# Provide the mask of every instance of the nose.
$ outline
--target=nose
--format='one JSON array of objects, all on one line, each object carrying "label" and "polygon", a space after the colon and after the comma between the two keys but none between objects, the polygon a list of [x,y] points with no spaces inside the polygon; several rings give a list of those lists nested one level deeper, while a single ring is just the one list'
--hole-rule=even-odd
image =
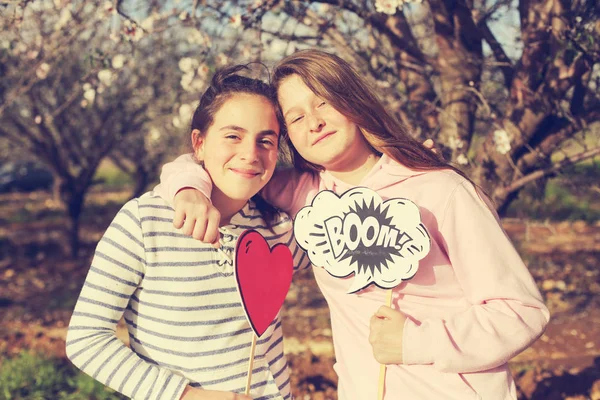
[{"label": "nose", "polygon": [[312,132],[317,132],[321,130],[325,125],[325,121],[322,117],[318,112],[314,112],[309,115],[308,114],[309,123],[309,127]]},{"label": "nose", "polygon": [[259,151],[257,144],[253,141],[248,140],[246,143],[242,144],[242,148],[240,152],[240,158],[243,160],[250,162],[254,162],[258,160],[258,149]]}]

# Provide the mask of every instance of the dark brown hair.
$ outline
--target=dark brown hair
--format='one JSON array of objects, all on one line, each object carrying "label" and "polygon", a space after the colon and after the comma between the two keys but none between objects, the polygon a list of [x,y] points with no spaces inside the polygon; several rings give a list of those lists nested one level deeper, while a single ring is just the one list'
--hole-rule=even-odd
[{"label": "dark brown hair", "polygon": [[[191,126],[191,130],[197,130],[204,136],[213,123],[216,114],[227,100],[240,93],[261,96],[267,99],[273,106],[275,110],[280,129],[280,138],[285,130],[285,125],[277,100],[275,88],[261,80],[239,75],[238,72],[245,70],[250,70],[249,65],[235,65],[217,71],[213,76],[210,85],[201,96],[199,105],[195,110],[192,119]],[[271,228],[278,214],[278,210],[256,193],[252,198],[268,227]]]},{"label": "dark brown hair", "polygon": [[[439,155],[428,149],[410,135],[406,127],[389,113],[365,79],[358,74],[348,62],[333,54],[317,50],[302,50],[282,59],[274,68],[272,85],[277,89],[286,78],[297,74],[311,91],[324,100],[359,127],[363,136],[374,152],[379,155],[384,153],[401,164],[413,170],[427,170],[450,169],[470,180],[463,172],[448,163]],[[314,172],[323,171],[323,167],[309,162],[302,158],[286,134],[285,139],[290,148],[292,161],[295,167],[301,170]]]}]

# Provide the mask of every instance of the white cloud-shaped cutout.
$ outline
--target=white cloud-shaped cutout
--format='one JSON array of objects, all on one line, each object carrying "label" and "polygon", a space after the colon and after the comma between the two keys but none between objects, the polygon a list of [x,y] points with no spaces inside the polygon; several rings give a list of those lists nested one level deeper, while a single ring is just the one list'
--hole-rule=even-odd
[{"label": "white cloud-shaped cutout", "polygon": [[333,191],[322,191],[314,199],[311,205],[300,210],[295,219],[294,230],[297,242],[307,253],[313,264],[324,268],[334,277],[346,277],[354,273],[354,279],[348,293],[359,291],[372,283],[382,288],[389,289],[414,276],[418,268],[419,261],[427,255],[430,249],[430,237],[421,221],[419,209],[412,201],[401,198],[388,199],[384,202],[374,190],[359,187],[349,190],[339,197]]}]

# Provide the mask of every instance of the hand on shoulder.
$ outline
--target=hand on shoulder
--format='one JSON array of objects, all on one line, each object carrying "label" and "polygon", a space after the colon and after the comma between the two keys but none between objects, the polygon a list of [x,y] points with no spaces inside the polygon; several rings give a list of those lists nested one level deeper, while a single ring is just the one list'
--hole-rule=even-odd
[{"label": "hand on shoulder", "polygon": [[219,211],[212,204],[209,199],[196,189],[190,188],[184,188],[175,195],[174,201],[175,215],[173,221],[174,228],[181,229],[183,234],[190,236],[197,240],[207,243],[211,243],[215,247],[219,247],[219,232],[218,230],[221,216]]}]

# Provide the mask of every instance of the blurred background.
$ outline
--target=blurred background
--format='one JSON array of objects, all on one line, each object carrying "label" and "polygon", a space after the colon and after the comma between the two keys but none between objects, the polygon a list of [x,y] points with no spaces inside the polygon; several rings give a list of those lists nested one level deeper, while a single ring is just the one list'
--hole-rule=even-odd
[{"label": "blurred background", "polygon": [[[234,1],[191,0],[141,1],[0,0],[0,345],[0,399],[115,399],[120,397],[74,369],[63,355],[66,328],[98,239],[123,203],[155,186],[163,163],[188,150],[190,117],[211,74],[221,66],[258,60],[268,66],[300,48],[318,48],[336,53],[350,62],[368,78],[390,110],[420,139],[433,138],[448,159],[466,172],[492,196],[507,231],[527,263],[554,317],[544,335],[531,347],[510,362],[522,399],[600,399],[600,88],[600,7],[595,0],[425,0],[421,1],[341,0],[317,1],[258,0]],[[293,371],[292,386],[297,399],[336,399],[333,353],[327,307],[308,271],[295,279],[284,309],[285,346]]]}]

